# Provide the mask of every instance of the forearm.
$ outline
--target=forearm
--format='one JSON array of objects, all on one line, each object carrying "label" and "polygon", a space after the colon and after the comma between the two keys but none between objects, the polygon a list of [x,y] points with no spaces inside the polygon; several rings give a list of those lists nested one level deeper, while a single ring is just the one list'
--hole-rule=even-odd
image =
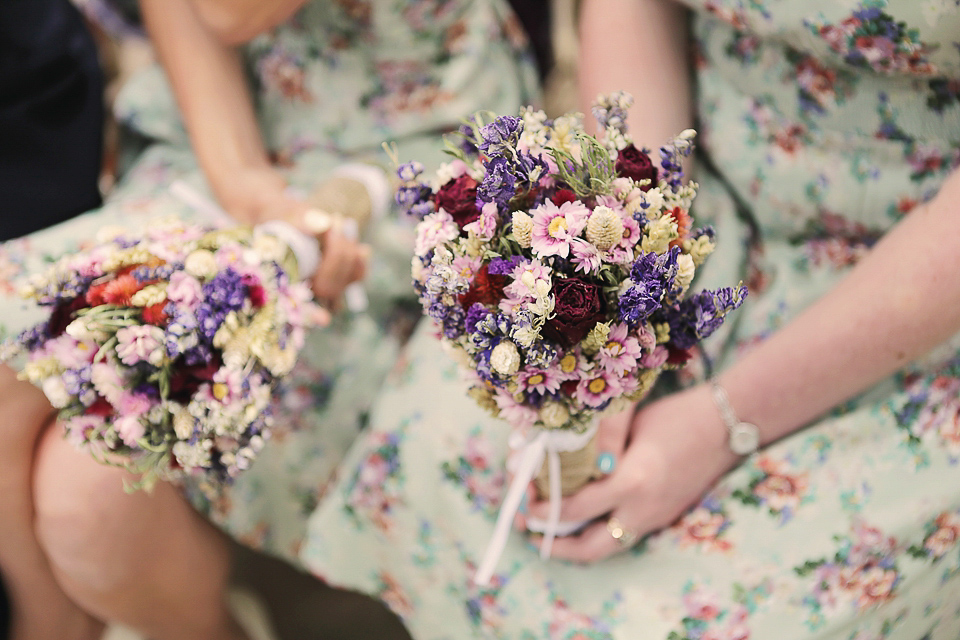
[{"label": "forearm", "polygon": [[[170,81],[197,158],[218,200],[233,215],[246,222],[256,222],[257,208],[251,203],[236,197],[238,184],[242,176],[250,172],[257,172],[273,180],[270,163],[262,141],[237,52],[216,40],[200,21],[187,0],[142,0],[142,8],[147,28]],[[277,172],[275,188],[282,190],[284,181]]]},{"label": "forearm", "polygon": [[863,258],[845,279],[803,313],[744,356],[720,376],[739,418],[758,424],[765,444],[792,432],[919,357],[960,330],[960,212],[960,173],[954,173],[933,201],[914,210],[892,230]]},{"label": "forearm", "polygon": [[591,105],[598,94],[622,90],[632,93],[635,101],[628,120],[629,130],[638,147],[658,148],[681,131],[693,126],[690,57],[688,46],[686,10],[677,3],[667,0],[583,0],[580,15],[580,61],[579,100],[589,123],[594,124],[589,115]]},{"label": "forearm", "polygon": [[260,33],[286,21],[306,0],[190,0],[201,20],[222,43],[234,45],[248,41]]}]

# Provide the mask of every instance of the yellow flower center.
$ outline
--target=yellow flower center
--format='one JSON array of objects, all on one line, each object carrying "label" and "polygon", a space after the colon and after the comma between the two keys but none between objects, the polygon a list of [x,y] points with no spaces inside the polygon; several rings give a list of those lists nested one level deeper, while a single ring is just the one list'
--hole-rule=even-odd
[{"label": "yellow flower center", "polygon": [[611,340],[606,343],[605,347],[609,352],[613,356],[618,356],[622,354],[624,350],[623,345],[616,341]]},{"label": "yellow flower center", "polygon": [[552,237],[556,237],[562,231],[566,231],[568,227],[566,219],[563,216],[559,216],[551,220],[549,224],[549,233]]},{"label": "yellow flower center", "polygon": [[607,385],[605,379],[601,378],[596,378],[589,383],[588,387],[591,393],[598,394],[602,392],[606,389]]},{"label": "yellow flower center", "polygon": [[212,387],[212,393],[215,398],[219,401],[221,401],[228,396],[228,388],[226,384],[220,383],[214,383]]},{"label": "yellow flower center", "polygon": [[544,376],[538,373],[528,378],[527,381],[528,386],[533,386],[541,384],[544,380]]},{"label": "yellow flower center", "polygon": [[573,372],[576,366],[577,361],[576,357],[572,354],[567,354],[562,358],[560,362],[560,366],[561,370],[565,373],[569,373]]}]

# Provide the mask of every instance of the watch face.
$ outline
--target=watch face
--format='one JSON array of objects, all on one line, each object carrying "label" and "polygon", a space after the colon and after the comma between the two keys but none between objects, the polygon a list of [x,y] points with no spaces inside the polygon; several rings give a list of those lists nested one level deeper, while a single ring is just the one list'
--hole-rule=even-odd
[{"label": "watch face", "polygon": [[759,430],[755,425],[744,422],[739,422],[730,429],[729,445],[732,451],[739,455],[748,455],[756,451],[759,445]]}]

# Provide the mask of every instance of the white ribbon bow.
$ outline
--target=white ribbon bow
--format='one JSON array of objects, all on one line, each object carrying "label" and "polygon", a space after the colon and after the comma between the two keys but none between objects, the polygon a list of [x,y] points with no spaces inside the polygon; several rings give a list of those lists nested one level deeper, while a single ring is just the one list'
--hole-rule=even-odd
[{"label": "white ribbon bow", "polygon": [[[597,429],[595,424],[582,433],[563,430],[538,430],[537,434],[523,445],[514,478],[501,505],[494,531],[474,578],[474,582],[479,586],[487,586],[506,545],[513,521],[527,487],[538,471],[546,456],[548,467],[549,503],[549,517],[543,528],[543,541],[540,548],[541,559],[545,560],[550,557],[554,540],[560,531],[561,485],[559,452],[580,450],[587,445]],[[580,527],[583,523],[574,523],[573,527],[564,527],[564,532],[568,533]]]}]

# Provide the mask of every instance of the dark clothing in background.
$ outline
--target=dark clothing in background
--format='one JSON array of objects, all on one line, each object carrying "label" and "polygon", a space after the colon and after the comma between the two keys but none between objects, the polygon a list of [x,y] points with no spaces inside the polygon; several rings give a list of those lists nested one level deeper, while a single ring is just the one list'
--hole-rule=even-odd
[{"label": "dark clothing in background", "polygon": [[509,0],[510,5],[516,13],[528,35],[534,53],[541,78],[545,78],[553,65],[553,52],[551,36],[551,19],[552,13],[550,0]]},{"label": "dark clothing in background", "polygon": [[0,0],[0,240],[10,239],[57,223],[100,205],[97,183],[101,168],[103,120],[103,78],[94,42],[79,11],[67,0]]}]

